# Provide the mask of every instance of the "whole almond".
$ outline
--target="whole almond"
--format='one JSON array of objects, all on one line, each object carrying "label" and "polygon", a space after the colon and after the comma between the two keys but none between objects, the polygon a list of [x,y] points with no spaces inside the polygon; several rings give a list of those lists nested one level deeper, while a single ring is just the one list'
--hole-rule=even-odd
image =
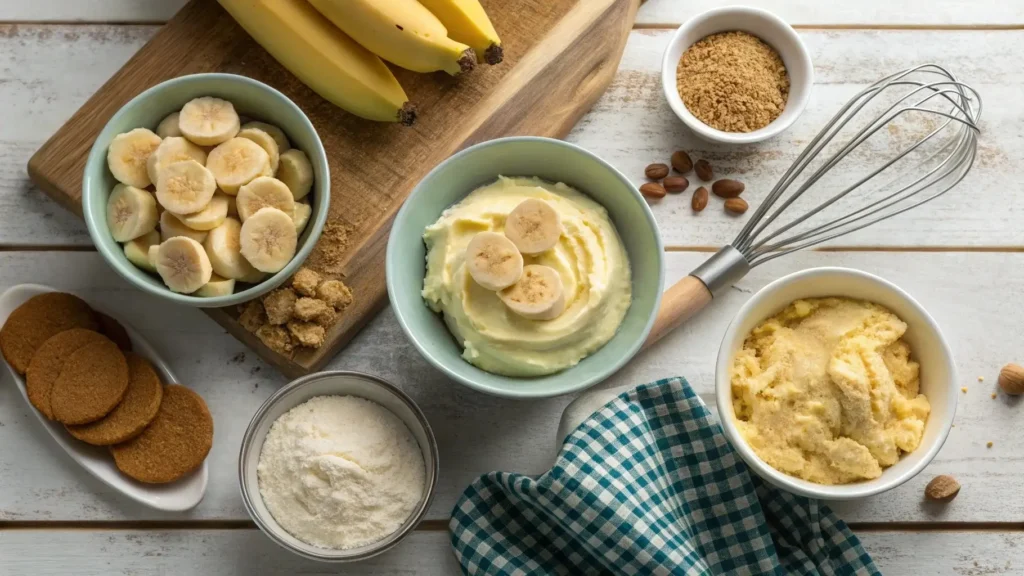
[{"label": "whole almond", "polygon": [[749,206],[747,202],[741,198],[730,198],[725,201],[724,206],[726,211],[735,214],[742,214],[746,212]]},{"label": "whole almond", "polygon": [[730,179],[723,179],[715,182],[712,186],[712,192],[716,195],[722,198],[736,198],[744,191],[745,187],[743,183],[739,181]]},{"label": "whole almond", "polygon": [[702,211],[707,206],[709,197],[708,190],[702,186],[696,189],[692,197],[691,204],[693,211],[698,212]]},{"label": "whole almond", "polygon": [[693,169],[693,163],[689,155],[684,151],[680,150],[673,153],[670,161],[673,169],[678,172],[684,174]]},{"label": "whole almond", "polygon": [[694,169],[697,175],[702,181],[709,182],[713,179],[714,175],[710,163],[705,160],[701,159],[694,164]]},{"label": "whole almond", "polygon": [[927,485],[925,489],[925,495],[930,500],[947,502],[956,497],[961,487],[957,480],[951,476],[947,475],[940,475],[931,480]]},{"label": "whole almond", "polygon": [[665,178],[662,183],[666,191],[670,193],[679,193],[684,191],[689,187],[689,182],[685,177],[677,176],[671,176]]},{"label": "whole almond", "polygon": [[1024,394],[1024,367],[1011,363],[1002,368],[999,376],[998,383],[1005,393],[1012,395],[1017,395]]},{"label": "whole almond", "polygon": [[660,163],[649,164],[645,169],[645,176],[650,179],[655,180],[659,180],[665,178],[669,173],[669,168],[666,164]]},{"label": "whole almond", "polygon": [[655,182],[649,182],[640,186],[639,190],[643,195],[654,198],[663,198],[666,194],[666,190],[662,185]]}]

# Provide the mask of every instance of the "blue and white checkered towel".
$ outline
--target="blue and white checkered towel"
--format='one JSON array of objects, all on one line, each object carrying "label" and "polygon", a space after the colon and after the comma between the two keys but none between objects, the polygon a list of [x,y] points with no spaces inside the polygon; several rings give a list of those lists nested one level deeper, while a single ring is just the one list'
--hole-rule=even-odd
[{"label": "blue and white checkered towel", "polygon": [[784,575],[880,575],[855,535],[824,504],[776,489],[752,474],[724,437],[720,427],[683,378],[675,378],[641,386],[621,394],[590,417],[566,438],[553,469],[538,477],[499,472],[484,475],[470,485],[455,506],[450,523],[452,545],[464,572],[471,575]]}]

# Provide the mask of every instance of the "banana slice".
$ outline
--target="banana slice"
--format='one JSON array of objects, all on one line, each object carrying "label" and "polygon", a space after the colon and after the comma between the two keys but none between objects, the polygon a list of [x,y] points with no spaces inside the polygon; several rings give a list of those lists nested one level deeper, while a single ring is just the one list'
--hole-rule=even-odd
[{"label": "banana slice", "polygon": [[274,207],[289,215],[294,213],[295,201],[289,188],[282,181],[269,177],[259,177],[239,189],[236,199],[236,205],[240,219],[243,223],[260,209],[266,207]]},{"label": "banana slice", "polygon": [[117,183],[108,198],[106,213],[107,224],[114,240],[121,242],[125,242],[146,234],[155,229],[158,217],[156,203],[153,197],[148,191],[132,186]]},{"label": "banana slice", "polygon": [[167,211],[177,214],[191,214],[202,210],[212,199],[217,187],[213,174],[201,164],[194,160],[186,160],[168,165],[162,168],[158,174],[158,179],[156,189],[156,197],[158,201]]},{"label": "banana slice", "polygon": [[214,297],[231,295],[234,291],[235,279],[231,279],[223,278],[214,274],[207,283],[197,290],[194,295],[202,297]]},{"label": "banana slice", "polygon": [[195,160],[201,164],[206,165],[207,153],[200,147],[179,136],[166,137],[147,160],[147,173],[152,182],[156,183],[161,169],[173,163],[188,160]]},{"label": "banana slice", "polygon": [[240,232],[240,251],[253,267],[262,272],[275,273],[281,270],[296,255],[297,237],[292,216],[276,208],[264,207],[248,218],[242,225]]},{"label": "banana slice", "polygon": [[521,277],[524,267],[523,257],[510,240],[501,234],[490,232],[482,232],[475,235],[470,241],[466,249],[465,264],[470,275],[478,284],[486,289],[496,291],[504,289],[516,283]]},{"label": "banana slice", "polygon": [[276,126],[257,121],[251,121],[242,125],[242,129],[254,128],[267,133],[277,142],[279,153],[283,153],[291,149],[290,143],[284,132]]},{"label": "banana slice", "polygon": [[524,318],[535,320],[549,320],[557,317],[565,310],[566,302],[561,278],[553,268],[540,265],[529,265],[524,267],[522,275],[518,282],[498,293],[499,297],[510,311]]},{"label": "banana slice", "polygon": [[509,214],[505,222],[504,233],[523,254],[538,254],[550,249],[556,245],[562,233],[562,226],[559,215],[549,203],[543,200],[532,198],[519,203]]},{"label": "banana slice", "polygon": [[221,225],[227,217],[229,204],[232,204],[234,199],[222,193],[215,193],[209,204],[200,211],[189,215],[180,216],[179,219],[182,223],[193,230],[204,231],[209,231]]},{"label": "banana slice", "polygon": [[178,124],[180,132],[193,143],[204,146],[218,145],[229,140],[235,136],[240,128],[240,121],[232,103],[221,99],[210,97],[200,97],[186,103],[180,112]]},{"label": "banana slice", "polygon": [[299,202],[294,204],[293,219],[294,220],[297,235],[301,235],[308,223],[311,213],[311,206],[307,203],[303,202]]},{"label": "banana slice", "polygon": [[123,249],[125,256],[132,264],[141,269],[151,272],[156,272],[155,264],[151,262],[149,254],[151,248],[160,246],[160,235],[158,231],[154,230],[146,234],[135,239],[125,243]]},{"label": "banana slice", "polygon": [[276,177],[287,185],[291,191],[295,200],[300,200],[310,193],[314,177],[313,170],[309,160],[305,153],[297,149],[292,149],[281,154]]},{"label": "banana slice", "polygon": [[226,218],[222,224],[210,231],[203,244],[215,273],[222,277],[241,280],[251,282],[255,277],[257,282],[262,279],[262,273],[255,269],[240,253],[240,238],[241,224],[236,218]]},{"label": "banana slice", "polygon": [[160,232],[162,241],[166,241],[174,237],[187,237],[201,243],[206,239],[208,232],[194,230],[185,225],[179,218],[169,211],[164,211],[160,217]]},{"label": "banana slice", "polygon": [[158,243],[151,245],[148,250],[148,258],[149,264],[155,274],[157,272],[156,267],[157,256],[159,252],[160,243]]},{"label": "banana slice", "polygon": [[269,159],[272,173],[276,173],[278,168],[280,152],[277,142],[270,134],[258,128],[252,127],[241,129],[236,136],[238,138],[245,138],[253,141],[267,152]]},{"label": "banana slice", "polygon": [[163,119],[158,125],[155,133],[162,138],[177,137],[182,136],[179,126],[179,122],[180,112],[174,112]]},{"label": "banana slice", "polygon": [[251,284],[257,284],[261,282],[267,278],[269,274],[260,271],[253,268],[251,273],[241,278],[238,278],[236,281]]},{"label": "banana slice", "polygon": [[145,188],[150,185],[151,181],[146,168],[148,158],[161,143],[160,137],[148,129],[142,128],[137,128],[126,133],[120,134],[114,137],[108,149],[107,158],[108,166],[115,179],[122,183],[140,188]]},{"label": "banana slice", "polygon": [[205,251],[200,243],[190,238],[184,237],[173,237],[160,244],[156,257],[156,265],[157,271],[167,286],[174,292],[189,294],[194,292],[210,281],[212,274],[212,269],[210,261]]},{"label": "banana slice", "polygon": [[235,195],[240,187],[260,176],[271,176],[269,156],[265,150],[251,140],[243,138],[233,138],[218,146],[209,153],[206,166],[215,176],[217,185],[226,193],[230,195]]}]

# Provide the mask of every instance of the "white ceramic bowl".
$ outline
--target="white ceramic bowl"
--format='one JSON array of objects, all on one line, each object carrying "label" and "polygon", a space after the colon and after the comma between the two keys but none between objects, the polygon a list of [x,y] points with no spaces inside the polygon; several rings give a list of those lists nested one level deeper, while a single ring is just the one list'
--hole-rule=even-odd
[{"label": "white ceramic bowl", "polygon": [[[354,372],[335,371],[316,373],[303,377],[282,388],[265,401],[253,417],[243,437],[239,459],[239,482],[244,505],[253,520],[268,537],[287,550],[307,558],[327,562],[348,562],[362,560],[378,555],[391,548],[413,531],[429,507],[437,480],[439,461],[438,450],[433,433],[424,415],[413,401],[397,387],[373,376]],[[387,409],[405,423],[419,444],[426,469],[424,493],[420,503],[403,525],[396,531],[377,542],[364,546],[343,550],[319,548],[301,541],[283,529],[269,512],[259,492],[257,467],[265,438],[273,422],[286,412],[314,397],[326,395],[351,395],[372,401]]]},{"label": "white ceramic bowl", "polygon": [[[728,144],[744,144],[762,141],[777,135],[789,127],[805,108],[813,85],[813,68],[808,50],[792,27],[780,18],[764,10],[741,6],[733,6],[710,10],[694,16],[675,32],[664,54],[662,65],[662,80],[665,97],[675,114],[697,135],[709,141]],[[718,130],[706,125],[689,112],[678,93],[676,79],[676,72],[679,61],[685,50],[698,41],[711,34],[736,30],[747,32],[758,37],[771,46],[779,53],[787,69],[790,79],[790,90],[785,108],[781,115],[764,128],[748,133],[735,133]]]},{"label": "white ceramic bowl", "polygon": [[[727,437],[746,463],[760,476],[776,486],[804,496],[829,500],[848,500],[877,494],[894,488],[911,479],[927,466],[941,448],[951,428],[958,399],[957,375],[952,353],[937,323],[909,294],[887,281],[862,271],[842,268],[814,268],[789,275],[773,282],[759,291],[741,308],[728,328],[721,345],[716,366],[716,397],[720,420]],[[829,486],[806,481],[777,471],[759,458],[741,436],[735,424],[729,367],[749,332],[758,324],[797,299],[828,296],[848,297],[870,301],[886,307],[907,323],[908,329],[904,337],[911,348],[912,358],[920,363],[921,391],[929,400],[931,409],[922,440],[917,450],[903,456],[895,465],[885,469],[879,478],[850,484]]]}]

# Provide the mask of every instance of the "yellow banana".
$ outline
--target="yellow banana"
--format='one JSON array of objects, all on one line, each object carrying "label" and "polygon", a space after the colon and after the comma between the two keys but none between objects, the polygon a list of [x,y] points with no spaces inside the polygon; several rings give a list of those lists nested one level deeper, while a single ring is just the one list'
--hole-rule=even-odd
[{"label": "yellow banana", "polygon": [[432,13],[415,0],[310,0],[311,4],[343,31],[372,52],[395,65],[417,72],[432,72],[442,70],[453,76],[472,69],[476,62],[476,55],[470,47],[450,39],[444,26]]},{"label": "yellow banana", "polygon": [[394,75],[380,59],[337,29],[305,0],[218,0],[221,4],[242,27],[265,49],[286,68],[325,99],[354,114],[371,120],[412,124],[416,113]]},{"label": "yellow banana", "polygon": [[501,62],[503,57],[501,41],[492,23],[478,0],[419,0],[419,2],[434,14],[446,28],[451,39],[467,44],[474,49],[481,60],[493,65]]}]

